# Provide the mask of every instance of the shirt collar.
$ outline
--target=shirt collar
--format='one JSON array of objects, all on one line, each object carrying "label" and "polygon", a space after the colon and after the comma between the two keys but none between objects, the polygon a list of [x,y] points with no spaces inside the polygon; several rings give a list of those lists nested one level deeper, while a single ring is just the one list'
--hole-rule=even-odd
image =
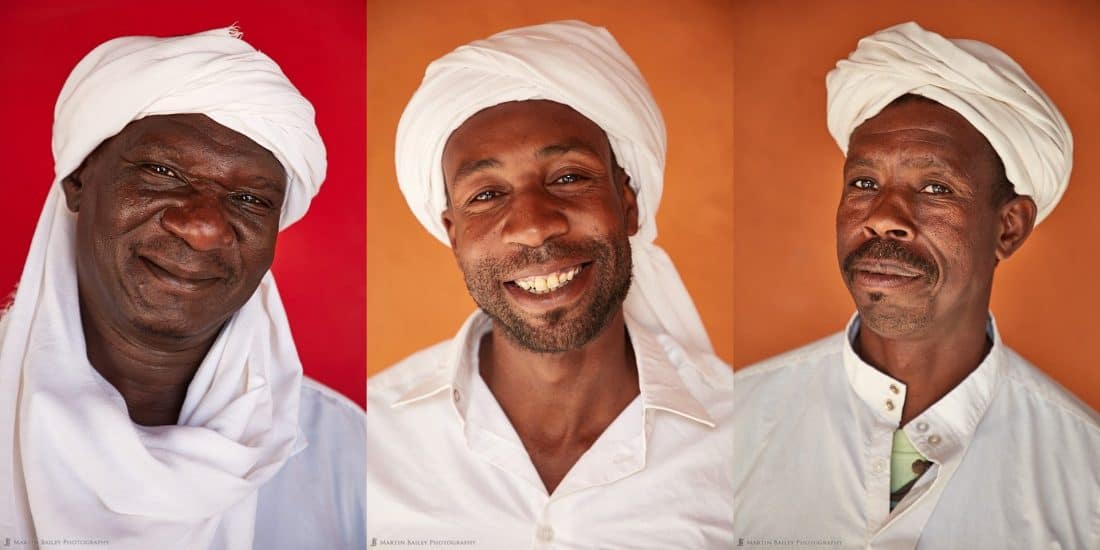
[{"label": "shirt collar", "polygon": [[[994,320],[991,314],[987,323],[986,331],[993,343],[989,352],[975,370],[937,402],[903,427],[910,440],[919,451],[934,462],[941,463],[959,457],[972,439],[977,426],[990,404],[1005,352]],[[856,313],[849,322],[844,343],[843,361],[849,382],[853,390],[875,414],[895,427],[899,426],[906,393],[906,385],[865,362],[856,354],[853,344],[860,327],[860,318]]]},{"label": "shirt collar", "polygon": [[[713,428],[715,424],[702,403],[689,391],[681,377],[676,363],[685,362],[684,368],[697,368],[705,374],[704,366],[695,367],[690,356],[669,335],[652,333],[626,316],[626,323],[635,355],[639,377],[639,385],[643,408],[667,411]],[[452,402],[460,418],[464,420],[467,408],[466,399],[474,377],[478,375],[478,350],[481,337],[492,329],[492,320],[479,309],[468,318],[442,355],[438,366],[420,380],[412,382],[391,406],[396,407],[407,405],[449,390]]]}]

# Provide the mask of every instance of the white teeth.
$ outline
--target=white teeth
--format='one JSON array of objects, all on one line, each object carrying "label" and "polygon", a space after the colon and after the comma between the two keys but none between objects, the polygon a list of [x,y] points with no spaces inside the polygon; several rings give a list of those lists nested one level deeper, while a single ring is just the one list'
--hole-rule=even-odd
[{"label": "white teeth", "polygon": [[568,284],[580,270],[580,265],[566,270],[545,275],[528,277],[527,278],[515,280],[514,283],[521,288],[529,292],[536,294],[545,294],[556,290]]}]

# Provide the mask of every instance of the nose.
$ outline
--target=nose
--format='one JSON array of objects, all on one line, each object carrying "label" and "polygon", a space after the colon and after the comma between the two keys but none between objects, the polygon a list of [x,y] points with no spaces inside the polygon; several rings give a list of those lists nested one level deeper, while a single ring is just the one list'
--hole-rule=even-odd
[{"label": "nose", "polygon": [[909,205],[900,192],[883,192],[872,203],[864,224],[864,234],[869,238],[873,237],[890,238],[906,241],[912,240],[915,234],[915,227]]},{"label": "nose", "polygon": [[510,244],[517,244],[533,248],[541,246],[545,242],[568,232],[569,228],[568,220],[557,200],[553,195],[540,187],[536,189],[517,192],[513,195],[503,229],[503,239]]},{"label": "nose", "polygon": [[217,198],[209,195],[196,193],[185,201],[167,208],[162,215],[161,224],[165,229],[183,240],[195,251],[208,251],[231,246],[236,240],[235,232]]}]

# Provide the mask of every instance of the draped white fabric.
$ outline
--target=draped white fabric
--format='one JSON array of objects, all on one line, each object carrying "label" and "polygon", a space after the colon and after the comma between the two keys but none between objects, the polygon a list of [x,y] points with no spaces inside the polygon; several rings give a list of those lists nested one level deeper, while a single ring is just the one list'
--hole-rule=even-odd
[{"label": "draped white fabric", "polygon": [[0,529],[34,543],[35,538],[51,548],[85,547],[89,541],[104,541],[112,549],[209,548],[220,523],[219,548],[251,549],[257,490],[304,444],[297,424],[302,370],[273,276],[267,272],[255,293],[224,327],[189,386],[177,426],[143,427],[132,423],[121,395],[88,363],[80,317],[75,258],[76,215],[67,209],[59,181],[74,170],[95,147],[136,119],[155,114],[202,113],[271,150],[289,173],[281,228],[302,216],[325,175],[324,149],[313,121],[313,109],[269,58],[253,50],[232,27],[177,38],[127,37],[108,41],[91,52],[73,71],[58,100],[54,129],[55,179],[36,229],[14,302],[0,323]]},{"label": "draped white fabric", "polygon": [[1073,140],[1069,127],[1055,105],[1019,65],[998,49],[979,41],[945,38],[910,21],[882,30],[860,40],[857,49],[827,75],[828,130],[846,155],[850,135],[861,123],[875,115],[895,99],[908,93],[924,96],[958,112],[986,137],[1003,162],[1007,176],[1019,194],[1031,196],[1038,208],[1036,224],[1045,219],[1059,202],[1068,184],[1072,163]]},{"label": "draped white fabric", "polygon": [[667,135],[661,113],[640,71],[607,30],[578,21],[562,21],[509,30],[460,47],[432,63],[401,117],[397,133],[395,157],[399,185],[416,218],[442,243],[450,244],[440,217],[447,205],[441,161],[446,140],[465,120],[481,110],[510,101],[541,99],[566,104],[604,129],[617,160],[625,170],[637,195],[640,229],[631,240],[635,279],[624,306],[630,316],[655,331],[669,334],[689,350],[708,353],[713,350],[697,312],[670,258],[653,242],[657,235],[655,216],[662,195]]}]

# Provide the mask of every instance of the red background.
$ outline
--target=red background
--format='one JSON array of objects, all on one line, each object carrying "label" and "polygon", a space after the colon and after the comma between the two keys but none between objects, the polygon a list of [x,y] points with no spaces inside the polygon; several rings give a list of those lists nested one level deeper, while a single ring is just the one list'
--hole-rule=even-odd
[{"label": "red background", "polygon": [[85,54],[104,40],[123,35],[171,35],[188,34],[237,22],[249,43],[273,58],[316,109],[318,127],[328,149],[329,175],[305,217],[280,234],[273,268],[306,374],[364,405],[365,399],[365,86],[365,2],[361,0],[328,1],[307,6],[304,1],[202,0],[167,4],[128,0],[70,0],[42,2],[4,0],[0,13],[0,68],[4,85],[0,97],[0,154],[4,164],[0,176],[0,293],[5,299],[18,281],[34,229],[54,173],[50,145],[54,103],[68,73]]}]

